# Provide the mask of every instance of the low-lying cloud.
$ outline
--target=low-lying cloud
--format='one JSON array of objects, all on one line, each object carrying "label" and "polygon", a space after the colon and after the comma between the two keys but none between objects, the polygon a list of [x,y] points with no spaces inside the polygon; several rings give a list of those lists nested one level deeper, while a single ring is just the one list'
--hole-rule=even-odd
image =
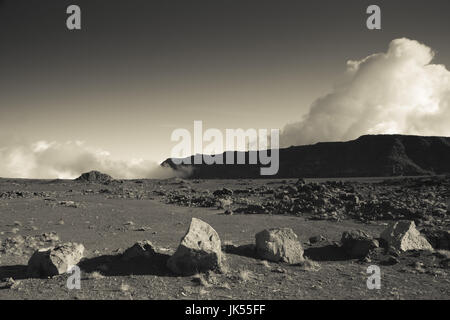
[{"label": "low-lying cloud", "polygon": [[148,178],[162,179],[181,175],[181,172],[176,172],[169,168],[164,168],[160,166],[155,162],[146,160],[134,160],[126,161],[113,159],[107,151],[90,147],[83,142],[77,141],[70,141],[63,143],[43,141],[38,141],[33,143],[19,142],[0,147],[0,177],[48,179],[58,178],[63,179],[72,179],[81,175],[81,173],[93,170],[97,170],[109,174],[115,178],[121,179]]},{"label": "low-lying cloud", "polygon": [[301,121],[286,125],[282,132],[280,143],[284,146],[307,144],[323,141],[341,141],[353,139],[365,134],[406,134],[450,136],[450,73],[444,65],[430,64],[434,57],[434,53],[432,49],[425,45],[413,40],[402,38],[392,40],[386,53],[376,53],[358,61],[347,61],[347,71],[332,92],[316,100],[312,105],[308,113]]}]

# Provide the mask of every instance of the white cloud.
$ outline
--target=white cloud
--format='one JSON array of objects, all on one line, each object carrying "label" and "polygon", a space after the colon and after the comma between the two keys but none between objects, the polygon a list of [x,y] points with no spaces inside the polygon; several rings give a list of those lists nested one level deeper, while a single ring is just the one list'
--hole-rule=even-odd
[{"label": "white cloud", "polygon": [[78,141],[70,141],[62,143],[43,141],[39,141],[32,143],[20,141],[14,143],[10,143],[0,149],[0,177],[54,179],[52,178],[70,179],[78,177],[81,173],[93,170],[97,170],[111,175],[115,178],[168,178],[177,175],[174,171],[168,168],[162,168],[156,163],[151,161],[140,159],[133,159],[129,161],[116,160],[112,158],[109,152],[87,146],[84,142]]},{"label": "white cloud", "polygon": [[365,134],[378,134],[389,133],[450,136],[450,73],[444,65],[430,64],[434,57],[434,51],[425,45],[413,40],[402,38],[391,41],[387,53],[376,53],[358,61],[347,61],[347,71],[332,92],[316,100],[312,105],[308,113],[301,121],[286,125],[281,136],[281,142],[283,146],[297,145],[313,143],[320,141],[339,141],[353,139]]}]

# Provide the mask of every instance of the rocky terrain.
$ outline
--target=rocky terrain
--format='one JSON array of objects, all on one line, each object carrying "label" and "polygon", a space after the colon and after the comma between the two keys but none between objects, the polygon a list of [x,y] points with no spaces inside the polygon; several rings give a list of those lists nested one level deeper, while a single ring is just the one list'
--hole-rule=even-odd
[{"label": "rocky terrain", "polygon": [[[404,135],[366,135],[347,142],[323,142],[311,145],[289,147],[279,150],[280,163],[277,178],[301,177],[317,178],[322,177],[370,177],[432,175],[450,173],[450,137],[431,137]],[[249,165],[249,152],[245,153],[246,164],[218,165],[195,164],[191,165],[175,165],[171,159],[167,159],[162,165],[186,172],[190,172],[190,178],[208,179],[215,178],[221,179],[260,178],[260,165]],[[236,151],[233,158],[237,159]],[[194,164],[192,156],[190,162]]]},{"label": "rocky terrain", "polygon": [[[449,260],[449,225],[450,177],[445,175],[408,178],[304,179],[238,179],[216,180],[185,179],[149,180],[118,180],[94,171],[74,180],[36,180],[0,179],[0,299],[447,299],[450,295]],[[76,263],[81,269],[81,289],[68,289],[66,285],[69,275],[65,271]],[[367,288],[368,268],[371,264],[381,268],[381,289]]]}]

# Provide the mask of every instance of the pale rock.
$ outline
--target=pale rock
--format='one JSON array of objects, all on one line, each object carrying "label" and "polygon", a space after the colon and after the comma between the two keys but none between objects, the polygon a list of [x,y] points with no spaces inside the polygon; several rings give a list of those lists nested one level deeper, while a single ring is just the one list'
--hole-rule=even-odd
[{"label": "pale rock", "polygon": [[207,223],[197,218],[192,218],[188,231],[182,239],[180,244],[173,256],[168,259],[167,266],[173,273],[184,275],[192,275],[201,272],[205,272],[211,270],[221,271],[223,266],[222,264],[223,260],[221,248],[221,241],[216,231]]},{"label": "pale rock", "polygon": [[416,228],[414,221],[409,221],[403,220],[401,221],[396,221],[392,223],[381,233],[380,238],[387,242],[389,247],[393,247],[398,250],[402,251],[415,250],[433,250],[431,244],[420,233]]},{"label": "pale rock", "polygon": [[271,229],[267,229],[260,232],[255,235],[256,245],[256,251],[259,257],[266,260],[277,262],[283,262],[291,264],[297,264],[304,261],[303,255],[304,251],[299,241],[297,236],[291,228],[275,228]]}]

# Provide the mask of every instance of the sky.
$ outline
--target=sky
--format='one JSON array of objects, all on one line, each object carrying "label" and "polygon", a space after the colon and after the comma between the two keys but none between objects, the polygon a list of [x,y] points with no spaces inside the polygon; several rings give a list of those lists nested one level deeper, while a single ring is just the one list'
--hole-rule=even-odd
[{"label": "sky", "polygon": [[[450,4],[448,0],[413,1],[317,0],[312,1],[220,0],[159,1],[137,0],[122,1],[90,0],[81,1],[49,0],[32,1],[16,0],[0,0],[0,161],[0,176],[48,178],[57,177],[72,177],[93,166],[123,177],[150,175],[150,163],[160,162],[169,157],[174,143],[170,139],[172,131],[178,128],[192,129],[194,120],[202,120],[205,128],[280,128],[284,145],[347,140],[366,133],[398,133],[450,135],[444,124],[450,119],[448,70],[450,63],[449,18]],[[66,7],[71,4],[79,4],[82,14],[82,30],[70,31],[66,28]],[[367,30],[365,9],[371,4],[380,5],[382,12],[382,30]],[[436,108],[446,109],[432,114],[417,111]],[[406,103],[409,109],[406,113],[402,109]],[[389,92],[395,87],[397,93]]]}]

